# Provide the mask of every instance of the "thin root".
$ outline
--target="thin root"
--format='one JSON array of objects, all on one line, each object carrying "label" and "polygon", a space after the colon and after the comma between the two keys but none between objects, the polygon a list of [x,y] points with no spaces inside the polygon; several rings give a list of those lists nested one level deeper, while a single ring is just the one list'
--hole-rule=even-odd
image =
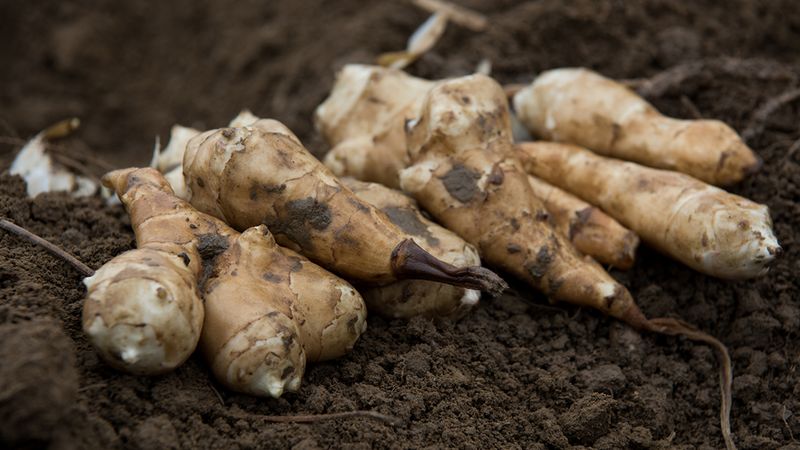
[{"label": "thin root", "polygon": [[795,88],[784,92],[779,95],[768,100],[758,109],[753,114],[749,124],[746,129],[742,132],[742,137],[746,140],[750,140],[763,132],[766,127],[766,123],[770,116],[777,110],[784,105],[792,102],[800,98],[800,88]]},{"label": "thin root", "polygon": [[85,276],[89,277],[94,274],[94,270],[84,264],[72,255],[56,245],[21,227],[5,219],[0,219],[0,227],[8,232],[16,235],[34,244],[42,247],[47,250],[52,254],[62,259],[71,265]]},{"label": "thin root", "polygon": [[355,417],[359,417],[370,418],[382,421],[394,426],[400,425],[402,422],[399,418],[379,413],[374,411],[358,410],[352,411],[333,413],[305,415],[259,415],[258,417],[269,422],[290,423],[309,423]]},{"label": "thin root", "polygon": [[716,351],[720,360],[720,370],[719,374],[721,395],[720,423],[724,441],[727,449],[732,450],[736,449],[732,434],[730,421],[732,397],[731,391],[732,381],[732,364],[727,348],[719,340],[708,334],[681,320],[670,318],[658,318],[648,320],[647,330],[667,335],[680,335],[694,341],[701,342],[708,345]]}]

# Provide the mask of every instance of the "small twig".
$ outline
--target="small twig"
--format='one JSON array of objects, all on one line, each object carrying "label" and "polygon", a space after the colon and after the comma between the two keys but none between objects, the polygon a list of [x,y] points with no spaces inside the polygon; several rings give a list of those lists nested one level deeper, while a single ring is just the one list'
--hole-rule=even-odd
[{"label": "small twig", "polygon": [[795,444],[797,442],[793,434],[791,427],[788,422],[787,419],[791,416],[791,412],[788,416],[786,413],[787,409],[785,404],[783,405],[782,406],[782,412],[781,416],[782,420],[786,427],[789,433],[791,441]]},{"label": "small twig", "polygon": [[270,422],[287,423],[309,423],[347,418],[358,417],[371,418],[385,422],[395,426],[403,423],[399,418],[379,413],[374,411],[357,410],[352,411],[333,413],[305,415],[257,415],[256,417],[263,419]]},{"label": "small twig", "polygon": [[226,406],[223,398],[220,393],[213,384],[213,382],[209,381],[208,384],[212,391],[214,392],[222,406]]},{"label": "small twig", "polygon": [[102,387],[106,387],[108,383],[102,382],[97,382],[99,383],[94,383],[89,385],[83,386],[78,389],[78,392],[82,392],[95,388]]},{"label": "small twig", "polygon": [[450,21],[473,31],[479,32],[485,30],[488,25],[488,20],[485,15],[447,1],[441,0],[410,0],[414,5],[433,14],[438,13],[444,13]]},{"label": "small twig", "polygon": [[701,113],[697,107],[691,99],[685,95],[681,95],[680,99],[682,104],[689,112],[693,119],[702,119],[703,117]]},{"label": "small twig", "polygon": [[794,88],[768,100],[759,108],[753,114],[749,124],[742,133],[742,137],[746,140],[750,140],[764,131],[768,118],[779,108],[800,98],[800,88]]},{"label": "small twig", "polygon": [[16,225],[5,219],[0,219],[0,227],[8,232],[23,238],[34,244],[42,247],[47,250],[52,254],[62,259],[71,265],[85,276],[88,277],[94,275],[94,270],[84,264],[75,257],[56,245],[21,227]]}]

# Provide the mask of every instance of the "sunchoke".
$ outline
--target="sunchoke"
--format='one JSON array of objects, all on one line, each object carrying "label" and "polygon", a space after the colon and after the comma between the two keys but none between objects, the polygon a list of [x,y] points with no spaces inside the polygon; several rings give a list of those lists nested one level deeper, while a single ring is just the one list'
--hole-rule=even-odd
[{"label": "sunchoke", "polygon": [[637,164],[603,157],[576,146],[556,143],[533,142],[519,144],[516,148],[518,157],[528,172],[567,190],[596,205],[634,231],[647,243],[698,271],[721,278],[736,279],[752,278],[766,273],[771,263],[782,251],[772,229],[772,222],[767,207],[709,185],[684,174],[644,167]]},{"label": "sunchoke", "polygon": [[202,271],[200,282],[206,312],[199,344],[219,381],[233,390],[259,395],[280,396],[283,392],[297,390],[307,361],[317,361],[338,357],[350,350],[366,326],[364,301],[351,285],[289,250],[278,247],[264,225],[250,229],[240,234],[219,220],[194,210],[188,203],[177,198],[162,175],[153,169],[124,169],[107,174],[104,181],[116,190],[131,214],[131,221],[138,230],[149,230],[158,234],[159,242],[177,242],[196,251],[191,255],[180,255],[179,261]]},{"label": "sunchoke", "polygon": [[201,210],[224,220],[235,228],[242,229],[264,223],[269,227],[279,243],[298,251],[321,265],[350,279],[373,283],[385,283],[406,278],[424,279],[493,292],[501,291],[506,285],[497,275],[482,267],[456,268],[437,259],[415,244],[411,236],[392,223],[385,214],[358,198],[325,167],[305,149],[295,135],[279,122],[272,120],[261,120],[249,126],[208,131],[190,140],[184,156],[184,173],[193,205]]},{"label": "sunchoke", "polygon": [[579,145],[604,155],[623,159],[658,168],[680,171],[712,184],[725,186],[738,182],[761,166],[760,160],[732,128],[718,120],[680,120],[663,116],[650,104],[623,85],[586,69],[564,68],[544,72],[529,86],[517,92],[514,98],[514,109],[520,120],[533,134],[542,139]]}]

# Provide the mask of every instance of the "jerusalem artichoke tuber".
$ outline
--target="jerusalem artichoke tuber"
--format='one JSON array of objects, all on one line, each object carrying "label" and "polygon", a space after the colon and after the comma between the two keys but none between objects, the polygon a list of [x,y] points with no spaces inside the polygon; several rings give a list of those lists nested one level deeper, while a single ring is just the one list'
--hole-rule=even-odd
[{"label": "jerusalem artichoke tuber", "polygon": [[621,84],[586,69],[565,68],[543,72],[531,85],[514,94],[514,108],[520,120],[536,136],[543,139],[580,145],[604,155],[632,161],[658,168],[681,171],[714,185],[729,185],[740,181],[747,175],[760,167],[761,161],[742,140],[733,129],[718,120],[680,120],[663,116],[653,106]]},{"label": "jerusalem artichoke tuber", "polygon": [[727,192],[680,173],[649,168],[633,163],[602,157],[576,146],[555,143],[534,142],[518,144],[517,155],[527,171],[569,191],[598,206],[635,232],[649,244],[700,272],[717,277],[733,279],[751,278],[767,273],[770,264],[782,251],[772,231],[772,222],[767,207]]},{"label": "jerusalem artichoke tuber", "polygon": [[223,219],[235,228],[242,229],[263,223],[270,227],[278,242],[302,253],[323,266],[351,279],[374,283],[384,283],[406,278],[425,279],[494,292],[502,290],[506,285],[497,275],[482,267],[456,268],[437,259],[419,247],[410,236],[388,220],[385,214],[358,198],[305,149],[297,138],[285,126],[274,120],[261,120],[249,126],[208,131],[191,140],[184,156],[184,173],[194,207]]},{"label": "jerusalem artichoke tuber", "polygon": [[262,226],[250,229],[241,235],[219,220],[195,210],[187,203],[175,197],[165,179],[155,169],[124,169],[109,174],[103,179],[117,191],[131,214],[131,220],[138,232],[147,231],[161,243],[168,240],[197,250],[189,259],[179,257],[180,264],[202,265],[201,285],[206,311],[200,346],[220,382],[232,389],[253,394],[279,396],[286,390],[297,390],[307,362],[338,357],[350,350],[366,326],[364,301],[349,284],[291,251],[277,246],[266,228]]}]

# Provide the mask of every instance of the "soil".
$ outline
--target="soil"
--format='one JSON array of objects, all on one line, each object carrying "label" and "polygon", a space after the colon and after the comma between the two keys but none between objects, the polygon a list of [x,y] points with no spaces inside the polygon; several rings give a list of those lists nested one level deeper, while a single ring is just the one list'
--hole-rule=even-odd
[{"label": "soil", "polygon": [[[24,448],[420,448],[719,448],[717,364],[710,349],[682,339],[640,334],[593,311],[547,305],[544,298],[519,285],[515,294],[486,302],[459,323],[424,320],[392,321],[370,316],[368,330],[349,357],[309,367],[301,392],[273,400],[234,394],[216,385],[198,356],[171,374],[149,378],[125,375],[102,364],[79,328],[83,289],[80,275],[67,264],[12,236],[0,232],[0,446]],[[488,15],[492,27],[480,34],[450,25],[441,43],[409,69],[414,75],[441,77],[470,73],[484,57],[492,63],[494,76],[503,83],[529,82],[542,69],[583,64],[615,78],[630,79],[660,109],[671,116],[719,118],[739,130],[764,161],[764,168],[732,191],[769,205],[785,253],[766,277],[736,284],[703,276],[644,247],[632,271],[612,273],[631,290],[648,316],[680,316],[728,344],[735,365],[733,429],[740,449],[800,448],[800,345],[797,340],[800,327],[800,247],[800,99],[791,92],[800,86],[800,3],[793,1],[580,1],[542,0],[527,2],[467,0],[463,3]],[[73,2],[1,2],[0,135],[26,137],[64,116],[80,116],[84,127],[69,143],[117,166],[148,163],[155,134],[165,140],[173,122],[203,128],[223,125],[242,108],[284,121],[319,155],[325,148],[312,126],[311,113],[331,86],[334,70],[347,62],[371,62],[380,52],[398,50],[426,15],[404,2],[321,1],[265,2],[255,0],[144,2],[85,0]],[[67,249],[94,269],[134,244],[127,216],[119,206],[107,207],[99,198],[73,199],[59,193],[26,199],[22,180],[4,174],[0,179],[0,214]],[[263,415],[330,413],[359,409],[372,410],[400,417],[398,426],[364,418],[349,418],[311,424],[270,424]],[[5,147],[1,160],[8,164],[13,147]]]}]

